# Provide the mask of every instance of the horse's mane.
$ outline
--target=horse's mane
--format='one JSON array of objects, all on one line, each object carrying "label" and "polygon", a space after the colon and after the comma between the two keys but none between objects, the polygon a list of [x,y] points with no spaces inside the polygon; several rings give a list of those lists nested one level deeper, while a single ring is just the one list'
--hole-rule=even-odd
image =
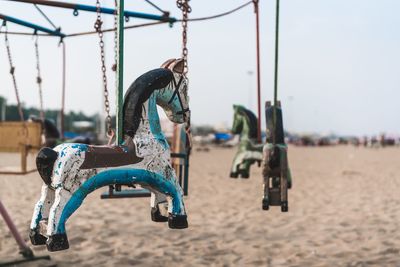
[{"label": "horse's mane", "polygon": [[142,75],[135,80],[131,85],[126,93],[124,98],[123,111],[123,133],[133,138],[135,135],[140,123],[142,116],[143,105],[149,98],[154,91],[165,87],[172,81],[173,77],[173,71],[163,68],[159,68],[150,71]]},{"label": "horse's mane", "polygon": [[257,138],[258,132],[258,121],[256,115],[251,111],[242,106],[239,106],[239,112],[245,116],[248,122],[250,130],[249,133],[249,137],[255,139]]}]

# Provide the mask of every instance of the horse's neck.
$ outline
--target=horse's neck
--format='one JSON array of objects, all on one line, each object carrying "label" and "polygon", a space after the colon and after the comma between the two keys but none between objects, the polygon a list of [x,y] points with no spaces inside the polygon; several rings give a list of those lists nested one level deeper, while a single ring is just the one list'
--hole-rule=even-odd
[{"label": "horse's neck", "polygon": [[247,119],[243,116],[242,118],[243,122],[243,125],[241,135],[241,139],[250,139],[250,126]]},{"label": "horse's neck", "polygon": [[158,113],[157,111],[156,98],[154,94],[152,94],[149,99],[145,102],[144,101],[141,117],[142,115],[142,119],[139,125],[139,127],[137,131],[137,134],[146,134],[144,135],[152,134],[154,137],[159,138],[163,138],[164,135],[163,135],[160,124]]}]

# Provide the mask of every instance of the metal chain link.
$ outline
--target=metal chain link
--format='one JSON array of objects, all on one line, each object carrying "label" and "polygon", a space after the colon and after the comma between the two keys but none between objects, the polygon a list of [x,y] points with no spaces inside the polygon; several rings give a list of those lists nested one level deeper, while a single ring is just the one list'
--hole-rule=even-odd
[{"label": "metal chain link", "polygon": [[24,116],[23,111],[21,105],[19,93],[16,81],[15,72],[15,67],[13,64],[12,56],[10,46],[7,30],[8,31],[7,25],[6,24],[5,37],[5,43],[7,51],[8,59],[10,67],[10,73],[12,77],[13,84],[16,97],[19,114],[21,121],[24,122]]},{"label": "metal chain link", "polygon": [[38,43],[38,35],[35,36],[35,41],[34,45],[35,47],[36,65],[37,73],[37,77],[36,81],[38,85],[39,96],[40,106],[40,118],[44,123],[45,115],[44,117],[43,99],[42,82],[40,66],[39,46]]},{"label": "metal chain link", "polygon": [[[115,73],[117,71],[118,53],[118,36],[117,32],[118,22],[118,0],[115,0],[114,3],[115,8],[114,17],[114,63],[112,67],[112,69]],[[116,82],[117,84],[117,79]]]},{"label": "metal chain link", "polygon": [[13,64],[12,56],[8,36],[8,28],[6,24],[5,25],[3,21],[3,25],[5,26],[5,44],[7,52],[9,64],[10,66],[10,73],[12,77],[13,84],[16,97],[18,110],[21,122],[22,122],[23,126],[23,134],[25,137],[26,145],[28,142],[28,130],[27,126],[25,122],[23,110],[21,105],[19,93],[16,80],[15,73],[15,67]]},{"label": "metal chain link", "polygon": [[[177,0],[177,6],[182,12],[182,57],[184,61],[184,67],[183,74],[186,79],[187,83],[187,87],[188,85],[188,81],[187,74],[189,70],[188,65],[188,56],[187,39],[188,17],[188,13],[191,13],[192,9],[189,4],[189,0]],[[191,127],[190,116],[185,126],[186,138],[187,136],[186,149],[189,150],[192,146],[192,140]]]},{"label": "metal chain link", "polygon": [[187,37],[188,16],[188,15],[192,10],[189,4],[189,0],[177,0],[177,7],[182,10],[182,57],[184,61],[184,71],[183,73],[185,78],[188,72],[188,58]]},{"label": "metal chain link", "polygon": [[112,135],[113,131],[111,127],[110,104],[108,97],[109,95],[107,81],[107,75],[106,71],[104,43],[103,37],[102,26],[103,22],[101,18],[101,11],[100,0],[96,0],[96,4],[97,18],[94,27],[97,32],[99,37],[99,41],[101,60],[101,67],[103,83],[104,93],[104,100],[105,110],[107,114],[106,119],[107,130],[107,134],[110,136]]}]

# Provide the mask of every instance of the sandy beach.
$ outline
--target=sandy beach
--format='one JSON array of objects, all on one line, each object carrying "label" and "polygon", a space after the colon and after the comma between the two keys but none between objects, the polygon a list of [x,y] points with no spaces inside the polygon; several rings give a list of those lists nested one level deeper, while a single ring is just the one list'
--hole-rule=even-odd
[{"label": "sandy beach", "polygon": [[[400,266],[400,152],[400,148],[370,149],[347,146],[318,148],[289,147],[289,159],[294,179],[293,189],[289,191],[289,213],[282,213],[278,207],[271,207],[269,211],[261,210],[262,186],[261,169],[253,165],[250,179],[232,179],[228,177],[230,166],[235,150],[229,149],[212,148],[209,152],[194,152],[191,158],[189,195],[186,200],[190,228],[183,230],[170,230],[165,223],[155,223],[150,220],[149,199],[100,200],[100,195],[106,188],[98,190],[90,195],[78,211],[66,224],[71,248],[61,252],[51,253],[52,260],[59,266]],[[0,199],[7,208],[23,236],[28,240],[28,231],[34,205],[40,194],[41,180],[36,172],[25,176],[0,175]],[[0,259],[18,256],[18,249],[3,221],[0,219]],[[18,157],[0,153],[0,166],[13,165]],[[44,247],[34,247],[34,253],[41,255],[49,253]],[[41,266],[41,262],[21,266]]]}]

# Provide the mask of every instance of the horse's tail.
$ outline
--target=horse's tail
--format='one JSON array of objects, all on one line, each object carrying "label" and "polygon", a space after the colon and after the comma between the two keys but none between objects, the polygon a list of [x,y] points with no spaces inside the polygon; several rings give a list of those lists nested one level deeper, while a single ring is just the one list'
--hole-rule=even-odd
[{"label": "horse's tail", "polygon": [[51,177],[54,165],[54,163],[57,159],[58,155],[58,153],[52,149],[47,147],[43,147],[39,152],[36,158],[36,165],[39,173],[45,184],[50,185],[51,183]]}]

